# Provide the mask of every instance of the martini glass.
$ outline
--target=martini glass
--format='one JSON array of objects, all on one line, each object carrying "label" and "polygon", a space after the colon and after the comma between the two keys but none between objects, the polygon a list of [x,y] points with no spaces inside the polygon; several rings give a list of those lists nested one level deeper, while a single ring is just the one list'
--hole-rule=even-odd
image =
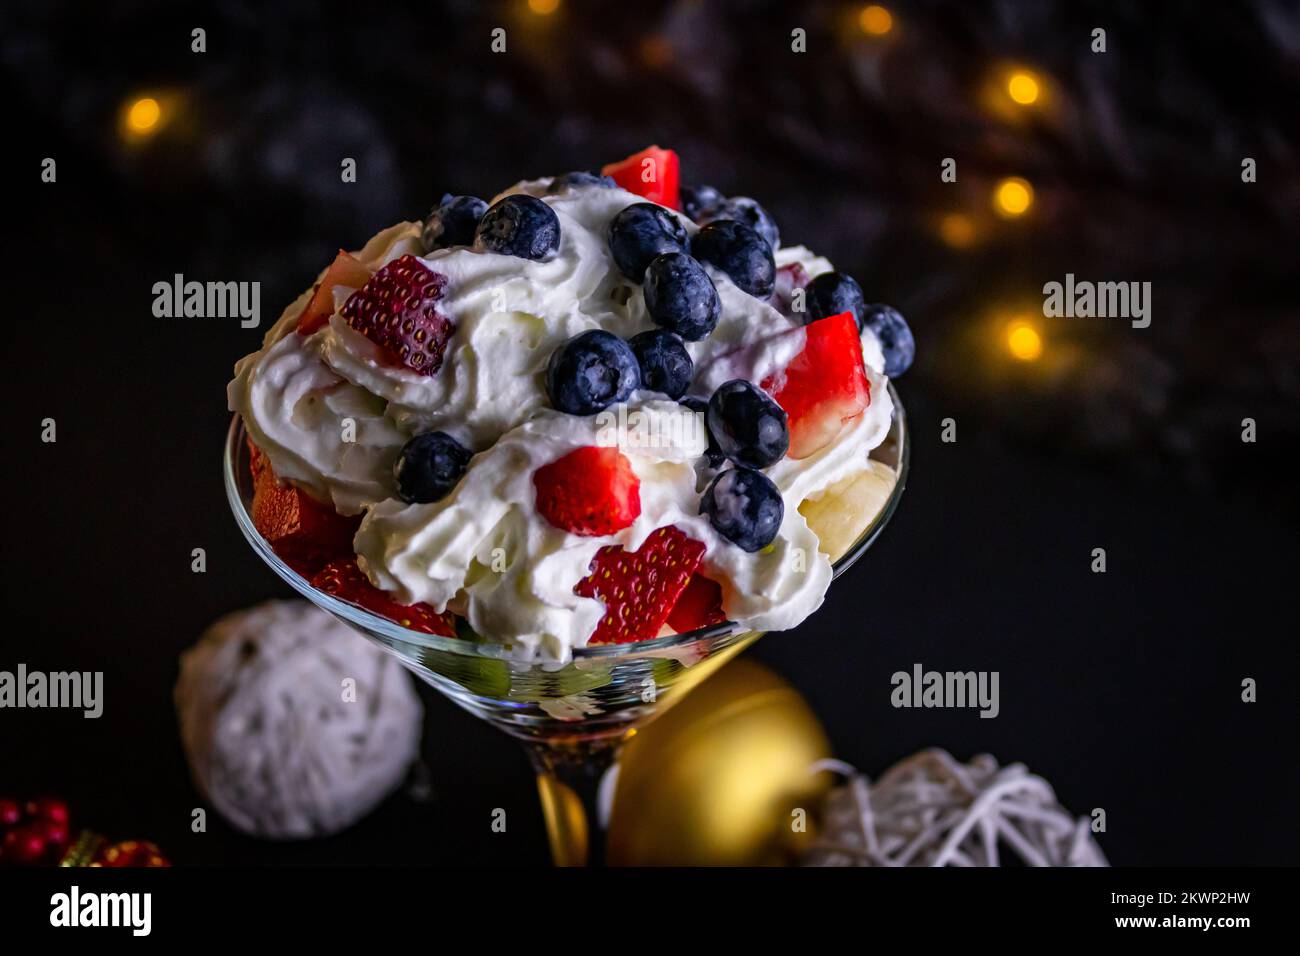
[{"label": "martini glass", "polygon": [[[600,836],[607,822],[614,777],[606,773],[616,762],[621,745],[642,726],[763,635],[730,621],[685,633],[632,643],[576,648],[567,664],[515,661],[501,644],[418,633],[315,588],[277,556],[255,527],[252,515],[253,487],[243,424],[235,415],[227,435],[223,462],[226,491],[235,519],[256,553],[296,591],[395,655],[402,664],[466,710],[521,741],[533,764],[554,863],[563,866],[598,862],[605,846]],[[907,475],[909,448],[902,405],[890,384],[895,411],[888,437],[871,457],[895,469],[898,479],[889,497],[833,569],[836,578],[860,558],[879,535],[898,505]]]}]

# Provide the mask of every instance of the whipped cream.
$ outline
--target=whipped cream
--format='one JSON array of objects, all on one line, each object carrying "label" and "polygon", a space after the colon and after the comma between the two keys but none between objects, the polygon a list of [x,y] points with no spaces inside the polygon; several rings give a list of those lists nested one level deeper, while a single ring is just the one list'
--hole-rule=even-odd
[{"label": "whipped cream", "polygon": [[[665,440],[620,445],[641,482],[642,515],[615,536],[581,537],[552,526],[536,512],[532,475],[540,467],[583,445],[608,444],[608,413],[583,418],[551,410],[544,386],[544,370],[553,351],[576,334],[599,327],[625,338],[652,327],[641,288],[618,272],[608,248],[608,224],[618,211],[643,199],[618,188],[585,187],[546,195],[547,179],[519,183],[504,194],[524,192],[546,201],[562,225],[560,248],[553,258],[538,262],[460,247],[422,253],[418,223],[400,223],[379,233],[355,256],[373,270],[407,253],[448,278],[444,303],[455,327],[439,372],[427,377],[386,361],[377,346],[337,315],[353,289],[334,287],[335,315],[311,336],[296,334],[296,319],[312,294],[307,290],[268,332],[262,349],[239,362],[228,399],[278,475],[331,502],[342,514],[366,513],[354,542],[359,564],[375,584],[408,603],[419,601],[463,615],[474,630],[522,657],[562,661],[588,640],[604,612],[599,601],[572,593],[599,548],[613,544],[635,551],[654,529],[672,524],[707,546],[700,570],[721,585],[726,616],[749,627],[776,630],[795,626],[821,605],[832,570],[797,505],[865,466],[868,454],[887,434],[892,413],[880,346],[869,331],[861,337],[873,401],[863,414],[845,424],[836,440],[803,460],[783,459],[765,471],[785,498],[785,519],[773,544],[750,554],[721,538],[698,508],[705,437],[701,416],[650,391],[634,393],[626,412]],[[713,334],[686,345],[696,367],[691,394],[704,398],[728,379],[759,381],[779,373],[804,348],[803,324],[736,287],[725,274],[707,266],[718,290],[723,314]],[[391,466],[408,438],[432,430],[448,432],[476,453],[459,485],[444,500],[410,505],[396,498]],[[812,277],[833,269],[828,261],[799,246],[775,249],[777,267],[797,263]],[[681,217],[690,234],[698,227]]]}]

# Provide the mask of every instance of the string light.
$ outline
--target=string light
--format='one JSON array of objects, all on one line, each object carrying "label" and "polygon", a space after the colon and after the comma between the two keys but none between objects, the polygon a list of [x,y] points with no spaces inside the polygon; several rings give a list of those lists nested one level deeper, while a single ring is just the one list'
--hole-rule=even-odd
[{"label": "string light", "polygon": [[942,240],[951,247],[960,249],[969,247],[975,241],[975,226],[969,217],[961,213],[950,213],[943,216],[939,224],[939,233]]},{"label": "string light", "polygon": [[1036,76],[1028,71],[1021,70],[1012,73],[1007,82],[1007,92],[1011,99],[1019,105],[1031,105],[1039,99],[1040,93],[1040,85]]},{"label": "string light", "polygon": [[871,4],[864,7],[861,11],[858,19],[861,30],[868,35],[881,36],[888,34],[893,28],[893,17],[889,10],[883,6],[876,4]]},{"label": "string light", "polygon": [[1019,177],[1009,177],[1000,181],[995,188],[993,196],[993,205],[998,214],[1004,218],[1018,218],[1030,209],[1034,201],[1034,192],[1030,183]]},{"label": "string light", "polygon": [[527,0],[527,5],[531,12],[540,16],[545,16],[555,13],[560,4],[560,0]]},{"label": "string light", "polygon": [[1026,362],[1033,362],[1040,358],[1045,348],[1041,332],[1028,320],[1020,319],[1011,322],[1007,327],[1005,340],[1007,349],[1014,358]]},{"label": "string light", "polygon": [[128,109],[126,116],[126,122],[130,130],[138,134],[147,134],[156,128],[162,116],[161,106],[158,101],[151,97],[143,97],[134,101]]}]

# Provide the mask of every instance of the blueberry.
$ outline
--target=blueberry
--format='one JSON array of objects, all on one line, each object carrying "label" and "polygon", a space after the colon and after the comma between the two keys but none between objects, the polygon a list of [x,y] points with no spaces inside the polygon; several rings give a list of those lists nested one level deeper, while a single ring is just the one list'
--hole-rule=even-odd
[{"label": "blueberry", "polygon": [[758,471],[738,466],[722,472],[709,485],[701,499],[700,513],[708,515],[712,526],[718,533],[745,551],[752,553],[761,550],[774,540],[780,528],[784,514],[784,503],[778,488],[767,476]]},{"label": "blueberry", "polygon": [[568,414],[591,415],[603,410],[612,404],[626,401],[641,383],[637,358],[630,346],[620,338],[604,330],[590,330],[576,336],[555,350],[549,361],[546,376],[546,387],[553,407]]},{"label": "blueberry", "polygon": [[426,503],[438,501],[450,493],[465,472],[473,453],[445,432],[435,431],[414,437],[404,445],[393,467],[396,480],[398,497],[409,503]]},{"label": "blueberry", "polygon": [[445,194],[437,205],[423,221],[422,240],[426,251],[455,246],[467,246],[472,244],[478,223],[488,207],[486,202],[476,197]]},{"label": "blueberry", "polygon": [[740,465],[756,468],[763,468],[781,459],[789,448],[789,433],[786,412],[773,399],[751,382],[737,378],[721,385],[709,400],[706,422],[722,453]]},{"label": "blueberry", "polygon": [[609,248],[616,264],[624,275],[636,282],[641,282],[650,261],[660,254],[686,251],[689,241],[685,227],[671,211],[652,203],[637,203],[622,209],[611,221],[609,236]]},{"label": "blueberry", "polygon": [[700,261],[709,263],[727,274],[738,288],[751,295],[765,299],[771,296],[774,288],[776,270],[771,247],[753,228],[735,220],[717,220],[706,225],[696,234],[691,243],[691,252]]},{"label": "blueberry", "polygon": [[545,260],[551,258],[558,249],[560,241],[560,222],[546,202],[525,194],[512,194],[501,199],[487,210],[478,224],[474,239],[476,249],[533,260]]},{"label": "blueberry", "polygon": [[683,212],[695,222],[700,223],[702,217],[723,204],[725,197],[714,187],[706,185],[698,186],[683,186],[680,190],[680,199]]},{"label": "blueberry", "polygon": [[713,281],[696,260],[685,253],[673,252],[658,256],[649,263],[644,280],[644,293],[647,310],[657,325],[675,332],[690,341],[700,340],[710,334],[716,326],[721,314],[721,303]]},{"label": "blueberry", "polygon": [[586,171],[574,171],[555,177],[548,188],[547,192],[553,194],[570,188],[593,186],[603,188],[614,188],[616,184],[612,177]]},{"label": "blueberry", "polygon": [[693,362],[681,338],[672,332],[662,329],[655,329],[638,334],[629,340],[629,344],[638,361],[642,387],[662,393],[673,399],[679,399],[689,386],[693,376]]},{"label": "blueberry", "polygon": [[884,375],[892,378],[901,375],[911,367],[915,353],[915,344],[913,335],[906,321],[895,309],[883,304],[875,304],[866,306],[862,325],[873,332],[880,343],[885,361]]},{"label": "blueberry", "polygon": [[697,220],[701,225],[718,220],[729,219],[741,222],[751,227],[762,236],[772,249],[779,247],[779,230],[773,219],[761,205],[749,197],[740,196],[727,199],[711,210],[705,210],[701,218]]},{"label": "blueberry", "polygon": [[[706,423],[705,430],[707,444],[705,455],[711,467],[718,468],[725,460],[716,440],[708,429]],[[697,413],[707,416],[708,401],[697,397],[689,396],[680,399],[679,404]]]},{"label": "blueberry", "polygon": [[852,313],[859,330],[863,328],[863,319],[866,309],[865,300],[860,285],[850,276],[836,271],[819,275],[808,284],[805,291],[807,314],[805,323],[848,311]]}]

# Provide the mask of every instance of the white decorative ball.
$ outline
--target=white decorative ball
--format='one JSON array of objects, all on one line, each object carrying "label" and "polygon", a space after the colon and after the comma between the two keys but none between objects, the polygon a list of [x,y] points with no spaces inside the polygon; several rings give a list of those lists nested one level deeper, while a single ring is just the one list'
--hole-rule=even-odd
[{"label": "white decorative ball", "polygon": [[357,821],[400,784],[419,750],[423,711],[408,674],[395,659],[331,616],[304,601],[273,601],[225,616],[213,624],[194,647],[183,654],[175,694],[182,739],[196,785],[215,808],[236,828],[255,836],[288,839],[330,835]]},{"label": "white decorative ball", "polygon": [[956,866],[997,867],[1008,851],[1027,866],[1108,866],[1106,859],[1093,838],[1088,819],[1074,817],[1058,803],[1051,786],[1020,763],[1001,767],[991,755],[980,755],[963,765],[942,749],[928,749],[899,762],[874,783],[838,761],[823,761],[817,768],[844,771],[849,781],[827,795],[820,834],[803,859],[806,866]]}]

